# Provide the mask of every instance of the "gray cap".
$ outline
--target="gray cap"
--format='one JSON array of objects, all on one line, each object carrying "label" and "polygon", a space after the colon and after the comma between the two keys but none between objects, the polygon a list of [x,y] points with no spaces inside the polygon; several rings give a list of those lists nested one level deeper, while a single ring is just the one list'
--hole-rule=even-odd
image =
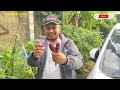
[{"label": "gray cap", "polygon": [[43,25],[46,25],[52,22],[52,23],[59,24],[60,24],[60,21],[57,16],[53,15],[50,15],[46,17],[43,22]]}]

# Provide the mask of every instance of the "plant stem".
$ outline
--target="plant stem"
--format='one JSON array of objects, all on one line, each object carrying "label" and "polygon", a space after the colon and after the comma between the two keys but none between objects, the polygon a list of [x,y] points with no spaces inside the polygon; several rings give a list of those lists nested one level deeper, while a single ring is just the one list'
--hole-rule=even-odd
[{"label": "plant stem", "polygon": [[[22,45],[23,50],[25,54],[26,58],[28,57],[24,46],[21,40],[19,35],[17,34],[15,35],[19,38],[20,42]],[[35,78],[35,77],[33,73],[31,66],[30,69],[32,72],[32,76],[34,80]],[[23,64],[21,67],[22,70],[23,66]],[[20,69],[20,71],[21,71],[21,70]]]}]

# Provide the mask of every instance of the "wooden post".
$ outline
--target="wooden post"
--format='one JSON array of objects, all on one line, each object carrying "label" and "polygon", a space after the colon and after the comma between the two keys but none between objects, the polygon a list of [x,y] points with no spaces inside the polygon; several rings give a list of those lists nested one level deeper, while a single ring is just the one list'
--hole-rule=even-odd
[{"label": "wooden post", "polygon": [[34,40],[34,16],[33,11],[29,11],[29,21],[30,33],[30,41],[33,40]]}]

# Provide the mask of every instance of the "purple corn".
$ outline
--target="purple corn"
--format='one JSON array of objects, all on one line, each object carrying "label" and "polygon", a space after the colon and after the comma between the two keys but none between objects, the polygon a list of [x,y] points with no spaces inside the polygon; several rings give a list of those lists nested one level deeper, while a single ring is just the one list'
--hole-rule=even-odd
[{"label": "purple corn", "polygon": [[55,52],[58,53],[60,48],[60,43],[57,43],[55,48]]},{"label": "purple corn", "polygon": [[52,52],[55,51],[55,47],[50,43],[49,44],[50,49]]},{"label": "purple corn", "polygon": [[40,45],[36,45],[36,47],[43,47],[42,44],[38,44]]}]

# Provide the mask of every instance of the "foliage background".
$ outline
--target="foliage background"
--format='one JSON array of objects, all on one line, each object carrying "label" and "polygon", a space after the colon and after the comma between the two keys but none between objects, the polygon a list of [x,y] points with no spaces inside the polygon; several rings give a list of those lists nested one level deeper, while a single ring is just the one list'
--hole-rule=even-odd
[{"label": "foliage background", "polygon": [[[113,19],[101,19],[101,20],[93,18],[94,14],[107,13],[114,13],[111,11],[40,11],[40,13],[41,19],[39,20],[42,24],[42,19],[48,15],[53,14],[57,15],[61,21],[62,27],[62,33],[66,36],[70,38],[74,41],[84,58],[83,60],[84,64],[83,67],[76,71],[77,73],[77,79],[85,79],[93,67],[95,63],[90,60],[89,57],[89,53],[91,49],[96,48],[101,48],[108,34],[114,25],[119,21],[116,20],[118,20],[116,16],[115,15]],[[0,55],[0,63],[1,61],[0,68],[0,78],[7,79],[11,78],[14,79],[35,79],[35,76],[37,68],[35,68],[28,66],[26,60],[29,54],[32,50],[36,41],[36,38],[35,40],[24,43],[21,41],[21,37],[18,37],[20,36],[16,34],[12,44],[9,44],[5,46],[0,45],[0,47],[4,48],[4,50]],[[41,35],[44,36],[44,34],[42,31]]]}]

